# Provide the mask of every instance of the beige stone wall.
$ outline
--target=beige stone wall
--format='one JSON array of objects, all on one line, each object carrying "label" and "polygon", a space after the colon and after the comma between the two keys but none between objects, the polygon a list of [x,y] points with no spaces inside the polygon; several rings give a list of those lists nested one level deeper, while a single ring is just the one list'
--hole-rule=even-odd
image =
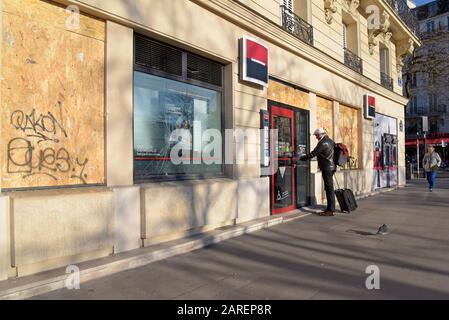
[{"label": "beige stone wall", "polygon": [[226,179],[209,179],[211,180],[166,182],[143,185],[141,189],[142,213],[142,236],[146,245],[177,238],[206,230],[210,228],[233,223],[237,217],[237,192],[238,184],[236,180]]},{"label": "beige stone wall", "polygon": [[106,123],[107,147],[106,151],[107,179],[108,186],[124,186],[133,184],[133,85],[133,72],[132,74],[134,60],[132,47],[134,36],[133,30],[115,23],[108,21],[106,25],[107,30],[106,49],[106,109],[107,119]]},{"label": "beige stone wall", "polygon": [[311,23],[314,28],[314,46],[326,52],[339,61],[343,63],[344,62],[342,33],[342,19],[341,6],[337,6],[337,12],[333,16],[333,22],[330,24],[325,21],[324,1],[320,1],[312,0],[312,19]]},{"label": "beige stone wall", "polygon": [[0,281],[8,278],[9,272],[11,265],[10,242],[11,237],[10,232],[10,198],[6,196],[1,196],[0,199]]},{"label": "beige stone wall", "polygon": [[282,2],[282,0],[235,0],[238,2],[257,12],[268,19],[276,23],[280,23],[281,19],[280,9],[280,5]]},{"label": "beige stone wall", "polygon": [[113,191],[92,189],[93,190],[72,190],[34,191],[11,194],[12,238],[12,266],[16,267],[19,276],[33,273],[107,255],[113,253],[113,236],[114,220]]},{"label": "beige stone wall", "polygon": [[379,50],[377,46],[374,51],[372,56],[369,51],[368,36],[368,30],[367,19],[359,15],[360,31],[360,39],[362,40],[360,44],[361,50],[359,55],[363,61],[363,74],[377,82],[380,82],[380,65]]},{"label": "beige stone wall", "polygon": [[113,246],[114,244],[114,253],[126,252],[127,251],[139,248],[141,245],[141,218],[140,211],[141,213],[140,186],[134,186],[132,187],[121,187],[113,189],[114,195],[114,200],[113,205],[114,215],[113,219],[114,223],[113,235],[114,239]]},{"label": "beige stone wall", "polygon": [[238,181],[237,198],[238,211],[237,218],[237,223],[239,223],[251,220],[265,217],[270,215],[270,181],[268,177],[263,178],[241,179]]}]

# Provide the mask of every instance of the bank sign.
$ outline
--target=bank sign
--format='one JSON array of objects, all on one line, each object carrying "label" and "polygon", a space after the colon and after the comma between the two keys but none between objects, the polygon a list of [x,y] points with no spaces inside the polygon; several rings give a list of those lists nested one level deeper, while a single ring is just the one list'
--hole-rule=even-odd
[{"label": "bank sign", "polygon": [[240,55],[240,78],[244,81],[250,82],[266,87],[268,86],[268,48],[256,40],[246,36],[243,36],[240,40],[240,48],[241,46]]},{"label": "bank sign", "polygon": [[375,107],[376,101],[374,96],[366,95],[364,97],[364,114],[365,118],[371,120],[375,118]]}]

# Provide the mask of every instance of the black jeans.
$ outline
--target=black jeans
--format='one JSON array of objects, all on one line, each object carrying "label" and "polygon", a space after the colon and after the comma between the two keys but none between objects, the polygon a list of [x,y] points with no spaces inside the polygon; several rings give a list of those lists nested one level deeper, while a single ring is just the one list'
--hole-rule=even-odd
[{"label": "black jeans", "polygon": [[335,196],[333,180],[333,176],[335,172],[334,170],[324,170],[323,172],[322,170],[322,175],[324,182],[324,186],[326,194],[327,202],[327,206],[326,210],[329,211],[335,212]]}]

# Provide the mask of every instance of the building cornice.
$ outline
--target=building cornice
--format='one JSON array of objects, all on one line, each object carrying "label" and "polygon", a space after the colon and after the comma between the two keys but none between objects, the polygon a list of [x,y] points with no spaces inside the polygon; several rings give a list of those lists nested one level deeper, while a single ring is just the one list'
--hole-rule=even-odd
[{"label": "building cornice", "polygon": [[413,40],[419,47],[421,44],[421,42],[418,36],[410,30],[410,29],[407,25],[401,18],[396,11],[392,9],[388,3],[384,0],[377,0],[378,2],[382,4],[384,10],[386,10],[390,16],[391,20],[396,24],[400,26],[407,35],[407,37],[413,39]]}]

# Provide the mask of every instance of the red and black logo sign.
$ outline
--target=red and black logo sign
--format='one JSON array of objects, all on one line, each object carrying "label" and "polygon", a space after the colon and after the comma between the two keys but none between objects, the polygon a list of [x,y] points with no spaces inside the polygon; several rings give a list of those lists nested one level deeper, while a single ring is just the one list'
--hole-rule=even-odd
[{"label": "red and black logo sign", "polygon": [[252,82],[264,86],[268,86],[268,48],[255,40],[244,36],[241,40],[241,76],[242,80]]},{"label": "red and black logo sign", "polygon": [[374,119],[375,117],[375,98],[374,96],[366,95],[364,97],[364,110],[365,118],[368,119]]}]

